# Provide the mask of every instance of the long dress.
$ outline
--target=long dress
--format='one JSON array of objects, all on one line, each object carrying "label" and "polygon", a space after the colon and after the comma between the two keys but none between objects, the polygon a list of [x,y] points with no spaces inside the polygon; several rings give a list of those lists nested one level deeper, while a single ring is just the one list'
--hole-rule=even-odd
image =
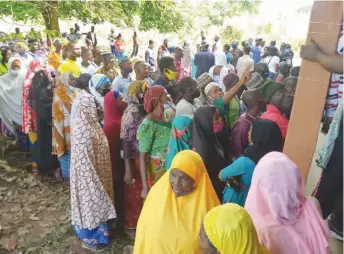
[{"label": "long dress", "polygon": [[58,167],[58,163],[56,155],[52,155],[52,130],[51,126],[52,120],[52,97],[53,95],[51,87],[50,82],[47,75],[43,75],[43,71],[39,71],[34,77],[27,98],[27,102],[30,107],[36,116],[37,136],[37,141],[39,144],[37,151],[37,163],[38,169],[40,174],[45,175],[52,174],[54,170]]},{"label": "long dress", "polygon": [[114,196],[110,153],[107,139],[98,121],[97,110],[94,97],[83,90],[78,96],[74,103],[75,114],[71,126],[71,137],[72,141],[71,150],[71,171],[70,177],[71,199],[71,212],[72,224],[79,238],[89,247],[96,249],[109,243],[109,231],[107,223],[108,220],[116,218],[116,212],[112,201]]},{"label": "long dress", "polygon": [[113,92],[109,92],[105,95],[104,102],[104,125],[103,129],[108,141],[110,152],[111,161],[112,167],[112,174],[116,196],[115,194],[115,204],[116,210],[118,214],[118,219],[122,220],[123,216],[124,196],[124,185],[123,181],[124,173],[124,162],[120,154],[120,137],[121,119],[125,108],[121,106],[115,97]]}]

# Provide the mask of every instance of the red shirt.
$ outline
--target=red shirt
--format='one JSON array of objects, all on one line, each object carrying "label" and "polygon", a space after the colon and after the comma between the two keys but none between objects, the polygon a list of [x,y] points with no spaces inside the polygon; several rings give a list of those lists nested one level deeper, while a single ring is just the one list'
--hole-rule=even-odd
[{"label": "red shirt", "polygon": [[260,118],[270,120],[274,122],[278,125],[280,129],[282,134],[282,138],[285,139],[286,137],[288,126],[289,121],[280,111],[276,106],[269,104],[267,106],[267,111],[262,114]]},{"label": "red shirt", "polygon": [[182,61],[177,59],[176,57],[175,60],[176,70],[178,73],[176,81],[179,82],[183,77],[183,70]]}]

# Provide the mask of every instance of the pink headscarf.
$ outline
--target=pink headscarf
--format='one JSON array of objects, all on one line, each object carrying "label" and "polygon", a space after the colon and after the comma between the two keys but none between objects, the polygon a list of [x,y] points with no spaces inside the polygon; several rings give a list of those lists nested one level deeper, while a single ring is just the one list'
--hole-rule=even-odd
[{"label": "pink headscarf", "polygon": [[256,227],[259,237],[261,243],[274,254],[288,253],[297,254],[322,254],[329,253],[329,244],[330,232],[327,223],[322,217],[314,201],[307,199],[304,195],[304,183],[298,167],[284,154],[277,152],[272,152],[263,157],[259,162],[255,168],[250,189],[246,201],[245,207],[249,213]]}]

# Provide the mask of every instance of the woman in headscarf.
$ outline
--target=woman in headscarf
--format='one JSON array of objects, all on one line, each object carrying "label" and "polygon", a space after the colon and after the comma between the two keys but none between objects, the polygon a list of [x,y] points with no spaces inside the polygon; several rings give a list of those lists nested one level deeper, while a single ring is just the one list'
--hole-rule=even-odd
[{"label": "woman in headscarf", "polygon": [[21,41],[16,43],[16,52],[17,52],[16,56],[20,57],[22,60],[27,66],[30,65],[30,58],[27,54],[28,51],[29,53],[29,49],[26,43]]},{"label": "woman in headscarf", "polygon": [[34,59],[30,64],[28,68],[22,91],[22,131],[29,135],[30,149],[32,157],[33,162],[32,163],[32,170],[34,173],[38,173],[37,165],[37,161],[39,157],[38,149],[37,132],[37,126],[36,115],[29,104],[28,105],[28,100],[29,92],[31,88],[32,84],[32,80],[34,76],[36,71],[40,70],[42,67],[40,61]]},{"label": "woman in headscarf", "polygon": [[57,155],[60,162],[62,173],[63,178],[68,181],[69,177],[71,140],[70,142],[70,128],[71,112],[72,104],[76,97],[80,91],[76,86],[76,77],[71,73],[67,72],[62,74],[59,78],[58,83],[54,90],[53,96],[52,113],[52,138],[53,154]]},{"label": "woman in headscarf", "polygon": [[321,212],[318,207],[317,200],[313,200],[304,196],[304,183],[299,169],[286,155],[277,152],[273,152],[264,156],[259,162],[254,171],[251,187],[248,194],[245,206],[253,221],[255,226],[261,243],[269,250],[273,253],[280,254],[287,254],[292,253],[297,254],[314,253],[321,254],[329,253],[329,242],[330,234],[329,227],[326,221],[322,219]]},{"label": "woman in headscarf", "polygon": [[143,103],[144,101],[144,95],[148,87],[147,82],[142,80],[139,80],[132,82],[128,89],[128,106],[124,112],[122,119],[120,134],[123,158],[125,162],[125,172],[123,180],[125,185],[124,188],[124,229],[127,234],[132,237],[135,235],[137,222],[141,212],[143,201],[141,197],[142,185],[139,160],[140,156],[137,137],[137,131],[146,114]]},{"label": "woman in headscarf", "polygon": [[220,180],[226,183],[227,187],[223,190],[223,198],[222,203],[235,203],[241,206],[245,205],[246,198],[251,184],[252,175],[255,167],[261,158],[271,151],[282,151],[282,135],[280,129],[276,123],[272,121],[258,118],[254,121],[251,129],[249,133],[249,142],[250,144],[241,157],[240,157],[231,164],[222,170],[219,175]]},{"label": "woman in headscarf", "polygon": [[145,92],[144,99],[144,108],[147,113],[147,115],[140,125],[137,133],[137,137],[139,141],[140,163],[140,170],[143,186],[141,194],[142,198],[146,198],[150,188],[158,181],[165,172],[164,166],[165,164],[165,158],[171,131],[171,123],[166,122],[164,116],[164,106],[168,99],[167,95],[163,86],[157,85],[152,87],[151,87]]},{"label": "woman in headscarf", "polygon": [[[235,122],[239,118],[240,114],[240,100],[238,96],[238,95],[241,91],[242,94],[243,89],[241,88],[234,96],[230,101],[229,106],[228,119],[231,127],[233,127]],[[239,77],[235,73],[231,71],[223,78],[223,83],[225,87],[225,92],[227,92],[235,86],[239,81]]]},{"label": "woman in headscarf", "polygon": [[81,240],[83,247],[95,251],[105,248],[109,242],[110,228],[107,221],[116,218],[116,212],[112,201],[114,197],[110,153],[107,139],[99,123],[102,116],[99,112],[95,98],[85,90],[80,92],[73,104],[73,112],[74,114],[71,126],[71,138],[72,142],[71,151],[71,172],[70,177],[71,199],[71,214],[72,224],[76,233]]},{"label": "woman in headscarf", "polygon": [[124,190],[123,178],[124,176],[124,162],[121,157],[120,150],[121,152],[120,137],[121,121],[123,113],[127,105],[123,100],[123,97],[121,93],[115,90],[107,93],[104,98],[104,125],[103,129],[108,141],[110,152],[111,161],[112,169],[112,174],[115,192],[115,205],[121,225],[123,222]]},{"label": "woman in headscarf", "polygon": [[58,168],[58,164],[57,157],[52,154],[52,100],[53,94],[52,89],[53,89],[52,85],[53,80],[48,77],[44,70],[40,70],[34,74],[31,87],[30,86],[29,94],[27,98],[27,102],[36,115],[37,137],[38,146],[37,153],[38,160],[37,161],[39,173],[42,175],[50,175]]},{"label": "woman in headscarf", "polygon": [[198,245],[197,238],[202,220],[207,212],[214,207],[220,204],[210,180],[201,157],[194,151],[189,150],[178,153],[173,160],[170,170],[153,186],[146,199],[139,219],[136,236],[134,249],[134,253],[150,253],[154,254],[159,253],[201,253]]},{"label": "woman in headscarf", "polygon": [[24,135],[21,131],[22,119],[22,91],[25,79],[26,69],[22,64],[21,60],[15,57],[11,57],[8,62],[9,69],[7,74],[0,76],[0,117],[3,123],[11,133],[18,137]]},{"label": "woman in headscarf", "polygon": [[251,218],[245,209],[235,204],[224,204],[226,205],[218,206],[212,209],[205,215],[198,239],[200,248],[203,253],[216,253],[225,254],[229,253],[242,254],[265,254],[270,253],[265,247],[260,244],[257,233]]},{"label": "woman in headscarf", "polygon": [[0,71],[0,76],[5,75],[7,73],[8,73],[9,60],[12,54],[12,52],[9,47],[5,46],[6,47],[1,48]]},{"label": "woman in headscarf", "polygon": [[213,106],[204,106],[196,110],[194,117],[192,129],[192,148],[198,153],[199,153],[203,160],[215,190],[220,200],[221,200],[224,185],[218,177],[219,171],[229,164],[229,154],[228,149],[229,141],[229,137],[224,128],[224,124],[217,109]]},{"label": "woman in headscarf", "polygon": [[111,81],[110,80],[106,75],[97,73],[92,76],[89,82],[89,89],[91,93],[95,98],[98,104],[103,108],[104,108],[104,97],[111,89],[110,90],[111,85]]}]

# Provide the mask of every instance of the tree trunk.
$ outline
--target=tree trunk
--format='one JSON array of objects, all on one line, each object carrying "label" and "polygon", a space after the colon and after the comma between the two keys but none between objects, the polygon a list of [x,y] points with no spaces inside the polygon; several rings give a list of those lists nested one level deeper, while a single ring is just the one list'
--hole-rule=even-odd
[{"label": "tree trunk", "polygon": [[59,17],[58,9],[59,7],[59,1],[57,0],[55,1],[44,1],[42,2],[41,11],[44,21],[46,28],[46,30],[49,30],[48,34],[49,34],[53,31],[55,32],[54,37],[56,37],[60,36]]}]

